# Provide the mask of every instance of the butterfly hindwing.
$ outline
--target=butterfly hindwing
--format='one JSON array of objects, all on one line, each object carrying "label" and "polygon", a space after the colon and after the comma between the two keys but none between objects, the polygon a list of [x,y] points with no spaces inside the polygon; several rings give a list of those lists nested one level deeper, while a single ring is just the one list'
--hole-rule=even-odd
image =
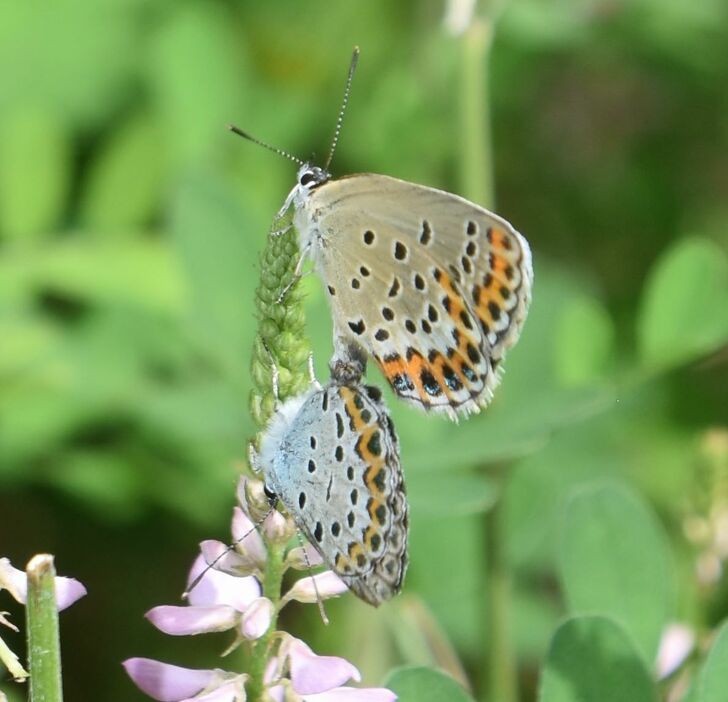
[{"label": "butterfly hindwing", "polygon": [[310,394],[281,432],[272,432],[273,442],[264,440],[261,451],[262,463],[266,481],[327,564],[362,599],[376,605],[389,598],[401,588],[407,561],[407,507],[397,441],[391,422],[376,389],[358,385],[343,385],[334,382]]}]

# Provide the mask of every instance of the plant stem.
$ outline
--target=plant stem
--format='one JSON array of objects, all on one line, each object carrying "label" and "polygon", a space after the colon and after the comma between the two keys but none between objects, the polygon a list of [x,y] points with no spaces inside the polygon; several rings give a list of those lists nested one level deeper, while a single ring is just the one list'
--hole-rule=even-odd
[{"label": "plant stem", "polygon": [[461,64],[462,68],[461,85],[461,168],[463,196],[486,207],[492,207],[494,202],[491,130],[488,103],[489,96],[487,71],[492,35],[492,26],[488,20],[476,17],[461,38]]},{"label": "plant stem", "polygon": [[[489,97],[489,61],[494,31],[494,19],[498,9],[491,3],[488,15],[476,16],[463,34],[461,44],[461,132],[463,136],[461,144],[461,160],[463,196],[492,209],[495,199]],[[499,485],[498,500],[484,516],[486,579],[484,668],[487,682],[482,686],[483,698],[491,702],[517,702],[517,672],[511,637],[511,576],[504,547],[502,498],[508,474],[507,467],[499,466],[492,472]]]},{"label": "plant stem", "polygon": [[266,633],[255,642],[252,653],[249,673],[250,677],[246,688],[250,701],[255,702],[261,701],[264,690],[264,679],[265,669],[271,652],[272,638],[277,626],[278,609],[280,603],[284,556],[284,547],[268,543],[268,552],[265,571],[263,579],[263,595],[272,601],[274,606],[274,613],[269,627]]},{"label": "plant stem", "polygon": [[28,592],[26,609],[28,640],[28,650],[30,677],[30,702],[62,702],[62,684],[58,614],[55,595],[55,570],[52,555],[40,554],[33,557],[27,566]]},{"label": "plant stem", "polygon": [[509,468],[491,472],[497,474],[499,485],[499,497],[484,517],[486,549],[486,563],[488,579],[486,613],[487,648],[486,657],[487,684],[484,688],[488,692],[482,697],[489,702],[514,702],[518,699],[517,686],[517,672],[511,632],[512,586],[511,574],[504,547],[503,520],[504,514],[502,496]]},{"label": "plant stem", "polygon": [[[302,297],[296,273],[300,255],[297,233],[292,227],[285,228],[290,218],[276,223],[285,233],[269,234],[261,259],[261,272],[255,298],[258,327],[251,364],[253,387],[251,393],[251,414],[260,432],[255,440],[257,444],[278,403],[303,391],[309,383],[306,364],[310,351],[310,345],[305,335],[305,319]],[[246,692],[252,702],[261,700],[265,691],[264,673],[274,645],[284,568],[285,546],[266,541],[267,553],[266,570],[263,576],[263,594],[274,604],[274,613],[267,631],[253,646]],[[278,380],[278,387],[274,388],[274,367]]]}]

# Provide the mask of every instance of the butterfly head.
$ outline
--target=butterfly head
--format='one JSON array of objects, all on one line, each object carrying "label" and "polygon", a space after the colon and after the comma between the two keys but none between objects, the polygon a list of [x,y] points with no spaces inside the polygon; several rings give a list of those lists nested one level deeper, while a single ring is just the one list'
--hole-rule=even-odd
[{"label": "butterfly head", "polygon": [[307,192],[309,192],[320,185],[328,181],[331,176],[329,172],[321,167],[305,164],[298,170],[297,177],[297,181],[298,187]]}]

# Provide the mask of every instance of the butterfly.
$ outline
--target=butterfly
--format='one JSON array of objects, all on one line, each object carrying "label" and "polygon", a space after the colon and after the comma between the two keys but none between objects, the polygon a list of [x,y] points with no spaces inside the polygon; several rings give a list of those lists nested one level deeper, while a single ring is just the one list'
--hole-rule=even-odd
[{"label": "butterfly", "polygon": [[259,452],[252,462],[263,474],[267,491],[281,501],[297,525],[329,566],[359,598],[376,606],[400,592],[407,564],[408,511],[397,437],[378,388],[359,384],[343,383],[334,378],[324,388],[314,382],[307,391],[284,402],[277,410],[262,437]]},{"label": "butterfly", "polygon": [[457,195],[383,175],[364,173],[333,179],[328,170],[338,139],[358,53],[355,49],[329,157],[324,167],[314,166],[261,142],[235,127],[231,130],[300,164],[296,181],[275,221],[282,221],[292,207],[292,224],[298,233],[302,262],[309,258],[325,285],[333,318],[334,352],[330,366],[354,381],[364,372],[368,356],[373,358],[397,396],[423,409],[443,412],[453,419],[477,411],[489,403],[497,386],[505,353],[518,341],[530,305],[533,276],[531,252],[527,241],[507,220]]}]

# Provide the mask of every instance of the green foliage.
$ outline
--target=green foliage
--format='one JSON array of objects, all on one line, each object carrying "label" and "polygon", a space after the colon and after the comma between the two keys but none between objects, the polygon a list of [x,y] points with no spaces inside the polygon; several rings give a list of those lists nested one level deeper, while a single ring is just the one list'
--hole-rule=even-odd
[{"label": "green foliage", "polygon": [[648,672],[631,639],[622,628],[610,619],[596,616],[585,616],[568,619],[557,629],[550,646],[541,681],[539,702],[653,702],[657,702],[657,692]]},{"label": "green foliage", "polygon": [[25,105],[21,105],[0,114],[0,232],[8,239],[21,240],[48,236],[61,222],[66,198],[70,187],[71,147],[70,136],[62,120],[52,112]]},{"label": "green foliage", "polygon": [[720,247],[705,239],[693,238],[681,241],[660,257],[647,282],[639,323],[641,355],[645,363],[658,368],[685,362],[720,348],[728,339],[728,258]]},{"label": "green foliage", "polygon": [[556,326],[554,338],[556,371],[560,380],[567,386],[584,386],[606,377],[614,360],[615,351],[614,347],[615,335],[614,326],[608,312],[598,301],[585,297],[573,299],[565,305]]},{"label": "green foliage", "polygon": [[385,686],[397,694],[399,702],[469,702],[473,700],[455,680],[443,673],[429,668],[421,667],[404,667],[393,671],[385,682]]},{"label": "green foliage", "polygon": [[726,682],[726,671],[728,667],[728,625],[724,625],[717,634],[710,651],[698,678],[694,697],[697,702],[725,702],[728,698],[728,686]]},{"label": "green foliage", "polygon": [[611,616],[629,632],[647,662],[654,659],[661,634],[671,612],[672,598],[672,582],[665,540],[655,519],[638,497],[621,488],[595,487],[578,492],[567,504],[561,539],[560,572],[569,611],[576,613],[598,613]]},{"label": "green foliage", "polygon": [[147,113],[134,116],[108,137],[108,142],[99,148],[93,163],[90,167],[81,205],[81,220],[89,233],[104,236],[132,236],[155,215],[163,194],[168,169],[164,135],[156,120]]}]

